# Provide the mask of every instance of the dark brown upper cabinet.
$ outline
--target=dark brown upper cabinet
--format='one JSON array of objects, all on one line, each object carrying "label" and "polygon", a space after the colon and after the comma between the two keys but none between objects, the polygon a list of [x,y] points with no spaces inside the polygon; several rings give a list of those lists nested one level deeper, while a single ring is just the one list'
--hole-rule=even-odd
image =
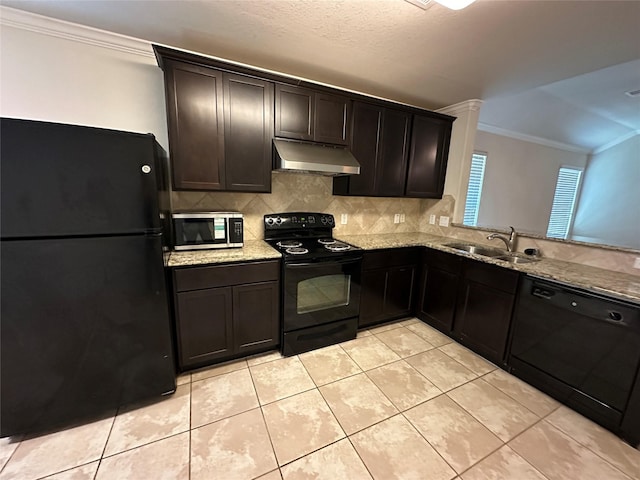
[{"label": "dark brown upper cabinet", "polygon": [[273,120],[273,83],[244,76],[225,73],[223,77],[224,93],[224,116],[225,166],[226,190],[261,192],[271,192]]},{"label": "dark brown upper cabinet", "polygon": [[409,137],[411,118],[410,113],[361,102],[354,102],[350,145],[351,151],[360,164],[361,168],[360,174],[342,177],[334,178],[334,194],[345,195],[378,196],[404,196],[405,184],[409,146]]},{"label": "dark brown upper cabinet", "polygon": [[165,80],[170,150],[172,163],[173,183],[175,189],[204,190],[224,190],[225,180],[224,133],[222,72],[179,62],[165,61]]},{"label": "dark brown upper cabinet", "polygon": [[271,188],[271,141],[273,134],[273,84],[267,81],[220,71],[206,67],[165,59],[164,64],[170,149],[174,190],[220,190],[269,192]]},{"label": "dark brown upper cabinet", "polygon": [[272,136],[329,144],[349,146],[361,166],[361,174],[334,178],[334,194],[343,195],[442,198],[453,117],[358,94],[354,94],[281,75],[154,45],[154,50],[159,64],[164,71],[174,188],[178,190],[219,190],[269,192],[271,187]]},{"label": "dark brown upper cabinet", "polygon": [[405,195],[409,197],[441,198],[443,194],[446,170],[452,126],[452,121],[418,115],[414,115],[413,121],[411,146],[408,169]]},{"label": "dark brown upper cabinet", "polygon": [[337,195],[346,195],[442,198],[453,118],[449,117],[418,115],[408,110],[392,109],[380,105],[363,103],[355,101],[353,110],[352,131],[350,146],[352,153],[361,165],[361,174],[334,178],[333,193]]},{"label": "dark brown upper cabinet", "polygon": [[342,96],[319,92],[309,89],[290,85],[276,84],[275,97],[275,136],[299,140],[303,140],[342,145],[346,145],[348,141],[348,125],[350,110],[350,99]]}]

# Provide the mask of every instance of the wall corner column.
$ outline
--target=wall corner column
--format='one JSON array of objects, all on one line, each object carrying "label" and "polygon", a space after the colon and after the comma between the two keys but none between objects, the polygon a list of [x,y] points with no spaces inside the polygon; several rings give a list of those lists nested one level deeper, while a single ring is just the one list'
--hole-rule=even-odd
[{"label": "wall corner column", "polygon": [[455,201],[452,222],[462,223],[472,156],[474,148],[479,117],[482,100],[472,99],[439,109],[437,112],[457,117],[453,124],[444,190],[444,195],[451,195]]}]

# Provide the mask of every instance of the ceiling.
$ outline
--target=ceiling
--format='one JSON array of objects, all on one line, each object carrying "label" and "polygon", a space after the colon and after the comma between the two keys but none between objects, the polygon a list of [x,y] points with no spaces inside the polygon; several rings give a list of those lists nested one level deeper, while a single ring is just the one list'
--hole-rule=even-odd
[{"label": "ceiling", "polygon": [[434,109],[471,99],[482,99],[481,124],[572,145],[591,150],[640,130],[640,99],[625,96],[624,91],[640,89],[640,1],[595,1],[481,0],[462,10],[453,11],[433,2],[425,11],[403,0],[90,0],[0,0],[2,5],[179,48],[224,58],[422,107]]}]

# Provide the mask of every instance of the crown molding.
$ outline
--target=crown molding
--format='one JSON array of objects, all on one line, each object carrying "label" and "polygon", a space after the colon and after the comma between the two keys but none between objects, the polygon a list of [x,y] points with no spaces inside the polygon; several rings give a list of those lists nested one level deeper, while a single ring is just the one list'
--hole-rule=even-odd
[{"label": "crown molding", "polygon": [[78,24],[60,20],[0,5],[0,25],[7,26],[77,42],[150,58],[154,57],[150,42],[139,39]]},{"label": "crown molding", "polygon": [[630,139],[637,135],[640,135],[640,130],[635,130],[624,135],[606,144],[599,147],[592,152],[593,155],[598,154]]},{"label": "crown molding", "polygon": [[480,111],[481,106],[484,102],[478,99],[471,99],[438,109],[436,112],[454,116],[458,116],[463,113],[470,111]]},{"label": "crown molding", "polygon": [[581,154],[590,154],[592,150],[581,147],[534,136],[520,133],[480,122],[478,125],[478,130],[494,134],[541,145]]}]

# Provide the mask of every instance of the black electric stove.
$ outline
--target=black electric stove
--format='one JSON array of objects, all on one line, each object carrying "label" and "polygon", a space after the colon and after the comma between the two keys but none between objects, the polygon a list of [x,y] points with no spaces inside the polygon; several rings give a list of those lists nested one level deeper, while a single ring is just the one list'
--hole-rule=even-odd
[{"label": "black electric stove", "polygon": [[358,325],[360,294],[360,274],[363,251],[359,248],[332,238],[332,230],[336,224],[331,214],[298,212],[290,212],[264,216],[265,241],[282,253],[282,318],[283,334],[281,340],[282,354],[293,355],[355,338]]},{"label": "black electric stove", "polygon": [[325,259],[362,257],[362,249],[347,243],[334,239],[332,233],[335,223],[333,215],[329,214],[317,213],[290,212],[264,216],[265,241],[282,253],[285,262],[321,261]]}]

